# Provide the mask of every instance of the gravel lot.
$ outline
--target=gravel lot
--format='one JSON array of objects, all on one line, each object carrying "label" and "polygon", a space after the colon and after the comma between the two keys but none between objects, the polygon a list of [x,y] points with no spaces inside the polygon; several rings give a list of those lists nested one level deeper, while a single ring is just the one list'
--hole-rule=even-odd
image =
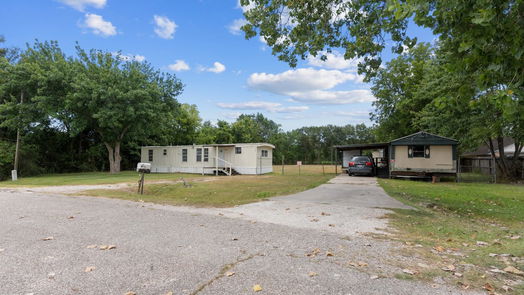
[{"label": "gravel lot", "polygon": [[[357,233],[384,226],[383,220],[377,224],[373,214],[382,215],[384,210],[365,205],[365,190],[373,195],[372,183],[340,183],[338,178],[332,182],[309,192],[229,209],[202,209],[166,206],[101,198],[63,196],[47,192],[16,190],[0,190],[0,294],[124,294],[129,291],[142,294],[254,294],[253,286],[258,284],[264,289],[256,294],[472,294],[441,283],[430,284],[394,278],[403,268],[418,263],[414,257],[402,257],[397,250],[401,245],[393,242],[374,240]],[[344,195],[354,196],[353,202],[341,199],[343,194],[317,200],[319,192],[344,190],[350,186],[360,186],[364,191],[349,189]],[[369,218],[355,226],[350,223],[365,216]],[[99,250],[101,245],[116,245],[115,249]],[[395,206],[394,202],[376,207]],[[285,214],[294,214],[286,222]],[[354,216],[342,220],[344,214]],[[320,221],[309,221],[315,217]]]}]

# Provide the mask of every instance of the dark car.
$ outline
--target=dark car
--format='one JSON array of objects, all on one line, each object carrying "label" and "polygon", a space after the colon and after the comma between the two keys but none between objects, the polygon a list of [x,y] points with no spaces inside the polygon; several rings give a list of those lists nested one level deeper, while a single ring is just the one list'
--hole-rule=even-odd
[{"label": "dark car", "polygon": [[347,171],[348,175],[370,175],[370,176],[374,175],[374,164],[372,158],[368,156],[354,156],[350,161],[348,164],[348,168]]}]

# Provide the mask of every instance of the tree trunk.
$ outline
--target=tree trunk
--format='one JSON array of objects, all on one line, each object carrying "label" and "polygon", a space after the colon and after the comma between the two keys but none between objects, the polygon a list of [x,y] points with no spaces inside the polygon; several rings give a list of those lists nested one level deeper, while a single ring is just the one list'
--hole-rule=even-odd
[{"label": "tree trunk", "polygon": [[115,142],[113,146],[109,143],[105,142],[104,143],[108,151],[108,157],[109,161],[110,173],[119,173],[121,170],[121,165],[120,146],[120,142]]}]

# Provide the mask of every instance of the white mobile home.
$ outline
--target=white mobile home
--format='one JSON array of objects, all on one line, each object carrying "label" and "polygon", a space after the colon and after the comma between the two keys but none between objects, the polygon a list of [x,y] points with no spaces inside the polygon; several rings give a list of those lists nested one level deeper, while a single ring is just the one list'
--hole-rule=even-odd
[{"label": "white mobile home", "polygon": [[141,148],[141,162],[151,163],[151,173],[176,173],[221,174],[263,174],[272,172],[272,152],[275,147],[267,143],[239,143],[235,144],[218,144],[196,145],[168,146],[146,146]]}]

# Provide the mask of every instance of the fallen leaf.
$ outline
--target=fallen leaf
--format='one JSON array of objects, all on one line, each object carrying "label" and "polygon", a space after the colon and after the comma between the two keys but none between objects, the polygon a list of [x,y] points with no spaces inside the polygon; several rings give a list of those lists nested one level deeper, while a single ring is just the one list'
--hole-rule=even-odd
[{"label": "fallen leaf", "polygon": [[488,257],[494,257],[498,256],[498,254],[492,253],[487,254],[490,256]]},{"label": "fallen leaf", "polygon": [[226,275],[228,277],[230,277],[234,275],[236,273],[234,272],[227,272]]},{"label": "fallen leaf", "polygon": [[409,246],[413,246],[415,244],[412,242],[406,241],[405,244]]},{"label": "fallen leaf", "polygon": [[116,249],[116,245],[109,245],[107,249],[109,250],[114,249]]},{"label": "fallen leaf", "polygon": [[319,220],[320,219],[314,218],[309,221],[314,222],[318,222]]},{"label": "fallen leaf", "polygon": [[74,219],[76,217],[72,216],[69,216],[66,218],[70,219]]},{"label": "fallen leaf", "polygon": [[284,209],[287,211],[291,209],[289,208]]},{"label": "fallen leaf", "polygon": [[223,216],[225,214],[221,213],[218,213],[219,216]]},{"label": "fallen leaf", "polygon": [[232,241],[238,241],[238,238],[232,238]]},{"label": "fallen leaf", "polygon": [[481,241],[477,241],[476,244],[478,246],[486,246],[489,244],[487,242]]},{"label": "fallen leaf", "polygon": [[123,295],[136,295],[136,293],[131,291],[127,292]]},{"label": "fallen leaf", "polygon": [[321,215],[324,216],[330,216],[331,214],[323,212],[321,212]]},{"label": "fallen leaf", "polygon": [[86,248],[91,249],[95,248],[98,246],[96,245],[89,245],[87,246],[86,247]]},{"label": "fallen leaf", "polygon": [[313,277],[319,275],[316,273],[311,271],[311,272],[308,273],[309,278],[310,277]]},{"label": "fallen leaf", "polygon": [[447,266],[442,268],[442,270],[446,271],[450,271],[451,272],[455,270],[456,269],[454,265],[447,265]]},{"label": "fallen leaf", "polygon": [[326,256],[331,257],[329,256],[334,256],[334,254],[332,252],[328,251],[326,252]]},{"label": "fallen leaf", "polygon": [[463,274],[461,273],[455,272],[453,275],[457,277],[463,277]]},{"label": "fallen leaf", "polygon": [[408,269],[403,269],[402,272],[410,275],[415,275],[416,273],[416,271]]},{"label": "fallen leaf", "polygon": [[335,224],[330,224],[327,226],[331,227],[335,227]]},{"label": "fallen leaf", "polygon": [[90,272],[96,269],[96,267],[92,266],[88,267],[86,267],[84,271],[86,272]]},{"label": "fallen leaf", "polygon": [[512,266],[506,266],[508,267],[504,268],[504,271],[510,273],[518,275],[524,276],[524,271],[522,271]]},{"label": "fallen leaf", "polygon": [[446,250],[441,246],[435,246],[434,249],[439,252],[443,252]]},{"label": "fallen leaf", "polygon": [[318,248],[316,248],[310,252],[305,254],[305,256],[309,257],[313,257],[320,253],[322,251]]},{"label": "fallen leaf", "polygon": [[261,286],[258,284],[257,284],[253,286],[253,290],[254,292],[258,292],[263,290]]},{"label": "fallen leaf", "polygon": [[52,272],[48,274],[48,279],[54,279],[55,278],[55,274],[56,273]]},{"label": "fallen leaf", "polygon": [[173,295],[174,293],[170,291],[171,292],[169,292],[164,295]]},{"label": "fallen leaf", "polygon": [[484,289],[491,292],[491,291],[495,291],[494,290],[493,286],[488,283],[486,283],[483,287]]},{"label": "fallen leaf", "polygon": [[509,239],[516,240],[521,238],[521,236],[519,235],[513,235],[509,237],[511,238]]},{"label": "fallen leaf", "polygon": [[360,267],[364,267],[368,266],[368,263],[360,261],[358,263],[359,268]]},{"label": "fallen leaf", "polygon": [[54,237],[51,236],[49,237],[44,238],[41,240],[45,241],[54,240]]},{"label": "fallen leaf", "polygon": [[375,280],[373,279],[377,279],[380,277],[376,275],[372,275],[371,277],[370,275],[370,279]]},{"label": "fallen leaf", "polygon": [[102,245],[98,248],[101,250],[107,250],[109,246],[107,245]]}]

